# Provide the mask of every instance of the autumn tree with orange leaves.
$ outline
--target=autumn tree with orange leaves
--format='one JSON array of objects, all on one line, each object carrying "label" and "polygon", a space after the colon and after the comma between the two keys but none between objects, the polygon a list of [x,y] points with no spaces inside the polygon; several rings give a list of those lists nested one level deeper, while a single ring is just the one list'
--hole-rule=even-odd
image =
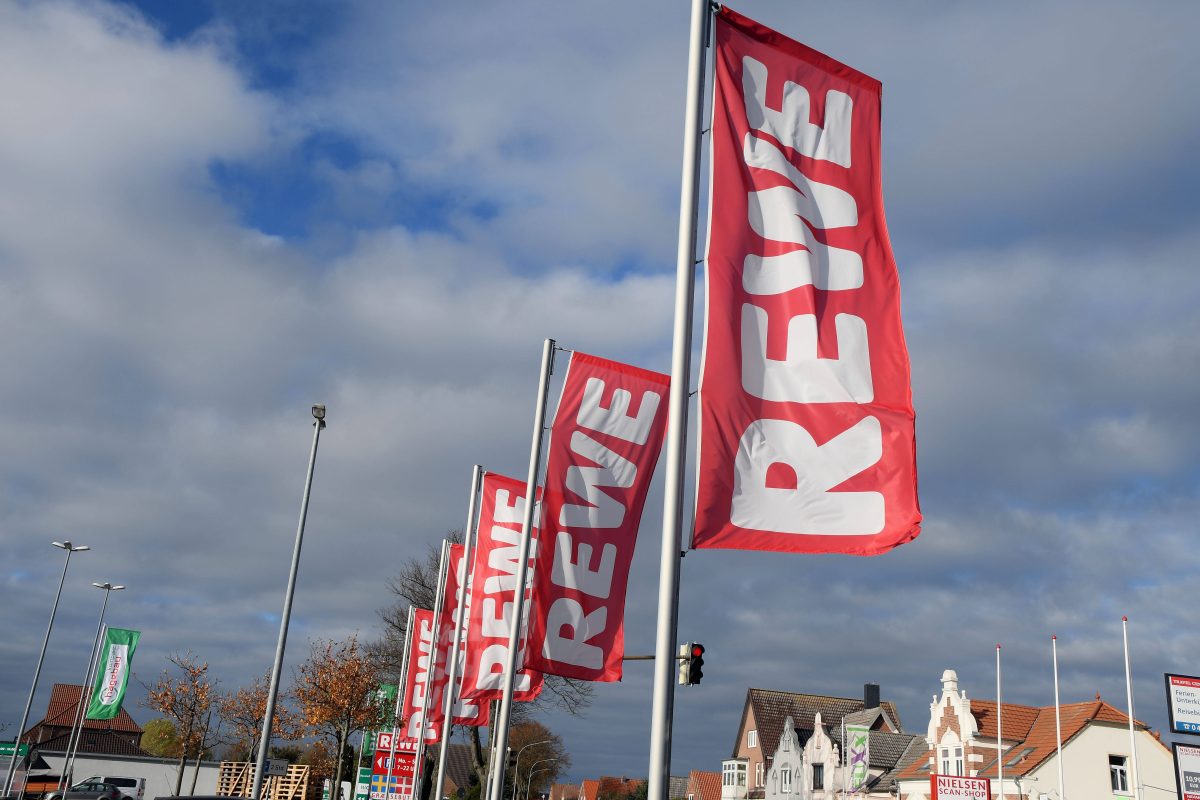
[{"label": "autumn tree with orange leaves", "polygon": [[167,658],[179,674],[173,676],[171,668],[165,669],[157,681],[147,687],[147,696],[143,705],[159,712],[175,724],[180,746],[178,770],[174,793],[177,797],[180,793],[187,757],[192,754],[199,760],[204,750],[212,744],[208,740],[213,714],[213,696],[214,684],[208,677],[208,663],[199,661],[190,651],[185,654],[175,654]]},{"label": "autumn tree with orange leaves", "polygon": [[[230,741],[240,747],[245,746],[246,761],[253,761],[258,748],[258,742],[262,732],[266,711],[269,677],[265,674],[254,680],[250,686],[220,695],[216,701],[218,714],[229,726]],[[304,724],[300,716],[282,704],[276,704],[271,730],[273,738],[292,741],[302,738],[304,734]]]},{"label": "autumn tree with orange leaves", "polygon": [[376,667],[367,654],[361,651],[355,635],[343,642],[319,641],[313,643],[310,657],[297,671],[293,693],[309,732],[336,743],[333,759],[335,765],[332,785],[340,793],[346,744],[353,733],[377,726],[388,711],[378,692],[379,675]]}]

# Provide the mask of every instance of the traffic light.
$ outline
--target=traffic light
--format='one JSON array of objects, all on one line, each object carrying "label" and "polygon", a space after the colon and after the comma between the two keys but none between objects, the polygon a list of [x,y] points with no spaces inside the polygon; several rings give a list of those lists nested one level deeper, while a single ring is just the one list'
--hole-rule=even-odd
[{"label": "traffic light", "polygon": [[692,643],[688,646],[690,648],[688,661],[688,682],[692,685],[697,685],[701,682],[703,675],[703,666],[704,662],[703,657],[706,648],[701,643]]},{"label": "traffic light", "polygon": [[680,646],[679,655],[679,667],[678,684],[683,685],[698,685],[703,677],[703,656],[705,649],[702,644],[690,642]]}]

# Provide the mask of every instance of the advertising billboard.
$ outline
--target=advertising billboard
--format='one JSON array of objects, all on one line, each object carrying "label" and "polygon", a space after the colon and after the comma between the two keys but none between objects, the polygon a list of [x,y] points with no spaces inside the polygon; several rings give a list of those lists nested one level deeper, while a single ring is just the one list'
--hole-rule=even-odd
[{"label": "advertising billboard", "polygon": [[1166,673],[1165,677],[1167,700],[1171,732],[1200,735],[1200,677],[1170,674]]},{"label": "advertising billboard", "polygon": [[947,775],[931,775],[931,800],[990,800],[990,779]]}]

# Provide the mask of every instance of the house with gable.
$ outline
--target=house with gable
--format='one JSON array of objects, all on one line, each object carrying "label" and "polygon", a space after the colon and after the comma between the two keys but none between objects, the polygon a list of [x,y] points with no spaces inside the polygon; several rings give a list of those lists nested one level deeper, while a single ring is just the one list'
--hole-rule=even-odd
[{"label": "house with gable", "polygon": [[869,792],[891,790],[893,774],[904,755],[924,749],[913,744],[922,738],[903,734],[894,704],[881,701],[877,684],[866,684],[863,699],[835,697],[757,689],[749,689],[732,757],[723,762],[721,800],[820,800],[833,797],[842,789],[842,723],[861,724],[869,729],[870,766],[866,797],[875,796]]},{"label": "house with gable", "polygon": [[[1054,705],[1039,707],[967,698],[966,690],[960,690],[955,670],[943,671],[941,694],[933,697],[923,751],[897,775],[899,800],[929,800],[931,774],[990,778],[993,797],[1009,800],[1037,800],[1060,797],[1058,775],[1059,742]],[[1060,705],[1063,778],[1066,796],[1077,798],[1134,798],[1128,715],[1097,697],[1093,701]],[[1143,722],[1133,721],[1140,784],[1175,793],[1175,775],[1171,752]],[[997,778],[1003,773],[1003,792]]]}]

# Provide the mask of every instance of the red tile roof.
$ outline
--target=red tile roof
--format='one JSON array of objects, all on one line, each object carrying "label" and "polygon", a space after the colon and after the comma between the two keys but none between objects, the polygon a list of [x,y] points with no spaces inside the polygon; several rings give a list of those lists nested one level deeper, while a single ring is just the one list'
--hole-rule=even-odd
[{"label": "red tile roof", "polygon": [[614,797],[625,797],[631,795],[647,781],[622,777],[603,776],[598,780],[597,798]]},{"label": "red tile roof", "polygon": [[688,778],[688,800],[720,800],[722,785],[722,773],[715,772],[692,770]]},{"label": "red tile roof", "polygon": [[[844,716],[864,710],[864,701],[860,698],[846,698],[751,688],[747,692],[747,698],[738,732],[740,737],[748,712],[752,707],[757,728],[759,741],[767,752],[773,752],[782,737],[784,718],[791,716],[796,728],[812,731],[815,714],[819,712],[826,728],[839,724]],[[881,707],[888,717],[899,727],[899,715],[892,701],[882,701]],[[737,755],[739,741],[734,741],[733,756]]]},{"label": "red tile roof", "polygon": [[[1001,724],[1004,743],[1013,742],[1005,751],[1004,772],[1006,776],[1026,775],[1057,752],[1057,743],[1054,706],[1035,707],[1004,703],[1001,707]],[[1092,722],[1102,722],[1128,726],[1128,715],[1101,700],[1060,705],[1062,740],[1064,745]],[[971,699],[971,711],[978,723],[980,740],[996,740],[996,701]],[[913,762],[899,776],[903,779],[924,778],[928,773],[928,762],[934,751],[926,749],[924,755]],[[978,770],[978,776],[995,778],[998,772],[994,756]],[[1135,719],[1135,724],[1143,729],[1149,729],[1147,725]]]},{"label": "red tile roof", "polygon": [[579,800],[597,800],[599,784],[599,780],[584,780],[580,786]]},{"label": "red tile roof", "polygon": [[579,790],[579,786],[575,784],[561,783],[553,783],[550,791],[549,800],[577,800]]},{"label": "red tile roof", "polygon": [[[45,718],[38,725],[69,728],[73,726],[84,687],[77,685],[55,683],[53,687]],[[105,729],[138,734],[142,734],[142,729],[129,715],[123,707],[113,720],[85,720],[84,729]],[[90,703],[91,690],[89,686],[83,700]]]}]

